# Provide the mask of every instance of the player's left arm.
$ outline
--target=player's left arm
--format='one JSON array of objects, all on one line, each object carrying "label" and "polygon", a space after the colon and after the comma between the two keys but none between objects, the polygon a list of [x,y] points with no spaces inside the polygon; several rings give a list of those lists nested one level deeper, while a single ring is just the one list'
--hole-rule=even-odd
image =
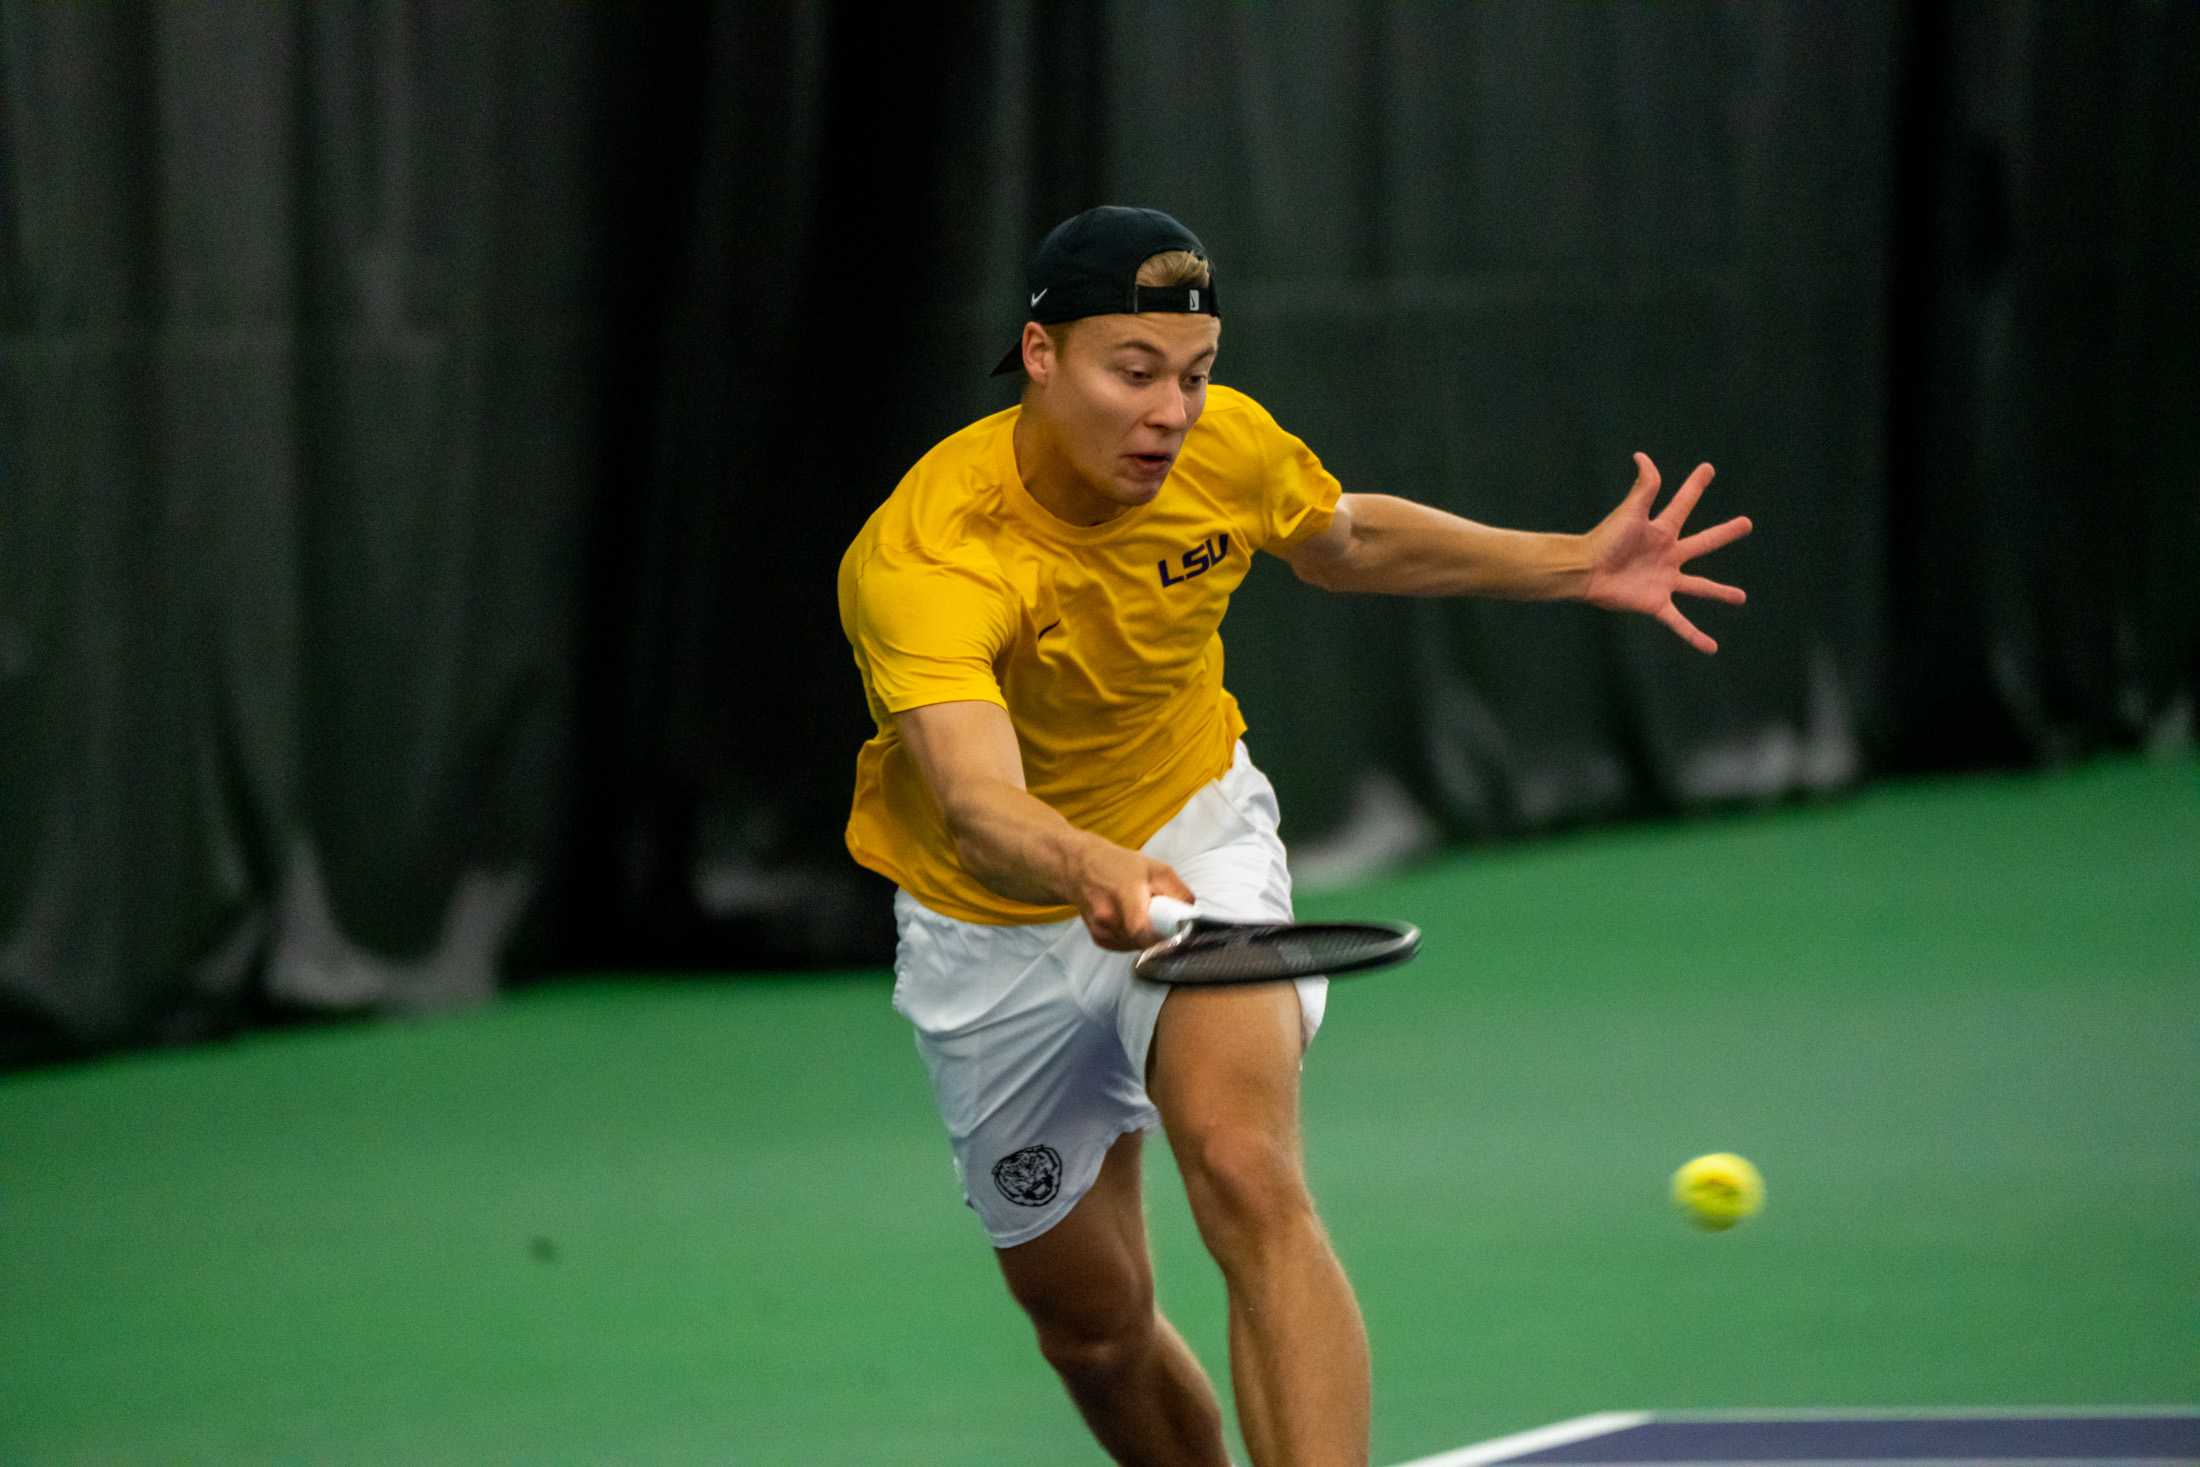
[{"label": "player's left arm", "polygon": [[1700,464],[1655,517],[1649,512],[1660,487],[1659,473],[1647,455],[1636,453],[1637,478],[1623,500],[1598,526],[1583,534],[1536,533],[1487,526],[1420,503],[1385,495],[1345,494],[1325,529],[1281,553],[1301,580],[1333,591],[1536,600],[1578,599],[1603,608],[1650,615],[1701,652],[1715,653],[1718,644],[1694,626],[1673,602],[1677,593],[1739,605],[1747,599],[1742,589],[1686,572],[1687,562],[1749,535],[1753,524],[1743,516],[1683,537],[1682,527],[1715,473],[1710,464]]}]

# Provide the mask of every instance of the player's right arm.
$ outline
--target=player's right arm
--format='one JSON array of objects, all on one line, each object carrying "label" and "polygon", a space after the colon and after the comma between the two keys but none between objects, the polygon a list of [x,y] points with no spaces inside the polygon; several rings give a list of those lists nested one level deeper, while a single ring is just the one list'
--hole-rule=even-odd
[{"label": "player's right arm", "polygon": [[1189,903],[1194,895],[1171,867],[1078,828],[1026,789],[1015,727],[1002,706],[974,700],[931,704],[894,714],[895,726],[939,806],[963,867],[986,887],[1006,897],[1035,904],[1075,906],[1099,947],[1131,951],[1156,941],[1147,914],[1152,897],[1163,894]]}]

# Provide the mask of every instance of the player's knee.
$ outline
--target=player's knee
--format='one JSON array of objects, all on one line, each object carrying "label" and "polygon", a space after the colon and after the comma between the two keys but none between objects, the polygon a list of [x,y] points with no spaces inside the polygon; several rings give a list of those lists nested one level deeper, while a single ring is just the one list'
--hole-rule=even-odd
[{"label": "player's knee", "polygon": [[1224,1129],[1195,1137],[1178,1147],[1178,1163],[1199,1224],[1211,1250],[1221,1255],[1242,1247],[1259,1248],[1279,1230],[1312,1222],[1313,1210],[1297,1155],[1286,1143],[1252,1130]]},{"label": "player's knee", "polygon": [[1157,1317],[1150,1297],[1142,1313],[1129,1308],[1096,1318],[1052,1319],[1037,1315],[1033,1317],[1039,1348],[1049,1364],[1074,1390],[1105,1389],[1127,1377],[1155,1346]]}]

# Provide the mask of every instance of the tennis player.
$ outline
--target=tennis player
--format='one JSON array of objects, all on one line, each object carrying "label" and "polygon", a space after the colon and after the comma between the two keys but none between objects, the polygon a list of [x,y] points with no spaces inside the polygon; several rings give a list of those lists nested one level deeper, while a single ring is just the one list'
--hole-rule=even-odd
[{"label": "tennis player", "polygon": [[1021,336],[996,371],[1024,373],[1020,403],[951,435],[919,460],[865,526],[839,566],[838,605],[877,731],[860,752],[847,843],[856,860],[897,883],[896,1009],[913,1023],[960,1180],[1043,1351],[1102,1445],[1120,1462],[1224,1466],[1228,1460],[1213,1386],[1156,1304],[1140,1195],[1143,1134],[1164,1127],[1201,1233],[1227,1284],[1232,1389],[1254,1462],[1318,1467],[1367,1461],[1371,1388],[1366,1330],[1303,1177],[1298,1101],[1301,1060],[1324,1015],[1325,979],[1194,991],[1134,980],[1128,954],[1154,940],[1147,906],[1163,894],[1225,917],[1288,919],[1291,887],[1273,788],[1247,755],[1241,710],[1224,687],[1220,622],[1256,551],[1280,556],[1301,579],[1331,591],[1574,600],[1653,616],[1701,652],[1716,646],[1673,605],[1675,592],[1740,604],[1743,591],[1684,572],[1686,562],[1750,532],[1743,518],[1683,538],[1681,528],[1713,474],[1701,464],[1655,517],[1658,471],[1638,453],[1634,485],[1611,515],[1582,536],[1502,531],[1391,496],[1345,493],[1312,453],[1249,397],[1211,381],[1221,331],[1216,275],[1198,238],[1159,211],[1102,206],[1055,227],[1031,261]]}]

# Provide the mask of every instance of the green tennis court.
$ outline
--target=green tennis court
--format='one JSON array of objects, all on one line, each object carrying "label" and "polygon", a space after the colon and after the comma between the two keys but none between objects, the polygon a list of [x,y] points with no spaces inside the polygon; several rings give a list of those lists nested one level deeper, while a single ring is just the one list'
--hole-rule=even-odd
[{"label": "green tennis court", "polygon": [[[1376,1460],[1397,1461],[1605,1408],[2189,1403],[2200,1377],[2200,766],[2190,759],[2104,762],[2061,774],[1878,786],[1850,800],[1465,853],[1402,877],[1304,899],[1308,915],[1406,917],[1427,932],[1416,966],[1338,987],[1306,1077],[1315,1189],[1367,1312],[1376,1353]],[[486,1010],[433,1021],[261,1034],[231,1045],[16,1075],[0,1081],[0,1456],[8,1463],[1083,1463],[1101,1460],[997,1284],[981,1235],[960,1206],[918,1064],[880,973],[698,981],[619,977],[525,990]],[[1222,1365],[1222,1296],[1157,1146],[1152,1211],[1165,1305],[1209,1364]],[[1707,1150],[1743,1151],[1766,1172],[1768,1210],[1731,1235],[1694,1233],[1664,1200],[1669,1170]]]}]

